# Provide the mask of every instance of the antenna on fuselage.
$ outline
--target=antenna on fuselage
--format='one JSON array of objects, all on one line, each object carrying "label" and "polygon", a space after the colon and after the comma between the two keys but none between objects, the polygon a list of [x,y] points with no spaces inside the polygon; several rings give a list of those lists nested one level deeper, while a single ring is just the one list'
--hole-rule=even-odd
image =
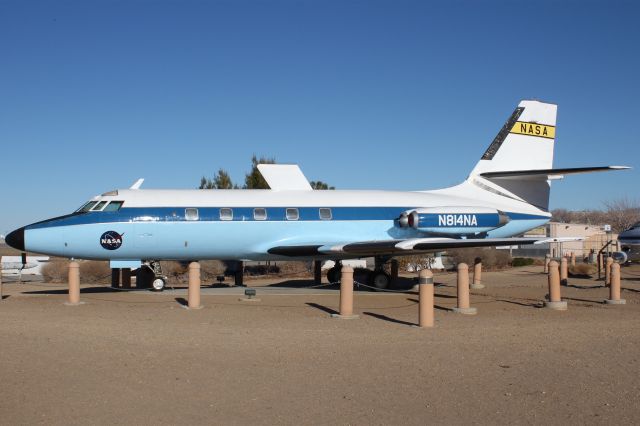
[{"label": "antenna on fuselage", "polygon": [[144,178],[141,178],[139,179],[129,188],[135,190],[140,189],[140,188],[144,181]]}]

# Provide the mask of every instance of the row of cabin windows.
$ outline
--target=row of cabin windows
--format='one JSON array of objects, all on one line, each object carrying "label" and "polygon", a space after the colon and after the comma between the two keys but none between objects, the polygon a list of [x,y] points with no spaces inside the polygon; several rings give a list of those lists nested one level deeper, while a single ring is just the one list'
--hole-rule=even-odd
[{"label": "row of cabin windows", "polygon": [[[92,212],[96,211],[113,212],[118,211],[124,203],[123,201],[90,201],[80,208],[77,212]],[[267,220],[267,208],[253,208],[253,219],[259,221]],[[197,221],[199,218],[199,212],[197,208],[185,208],[185,219],[189,221]],[[219,214],[220,220],[227,221],[233,220],[233,209],[229,208],[221,208]],[[294,221],[299,219],[299,212],[298,208],[286,208],[286,219]],[[322,220],[332,220],[332,212],[330,208],[319,208],[319,218]]]},{"label": "row of cabin windows", "polygon": [[[267,208],[253,208],[253,219],[259,221],[267,220]],[[233,209],[229,208],[221,208],[219,212],[219,219],[223,221],[228,221],[233,220]],[[197,208],[187,208],[185,211],[185,219],[189,221],[195,221],[199,219],[199,213]],[[286,208],[286,219],[295,221],[299,219],[299,212],[298,208]],[[332,220],[332,212],[330,208],[319,208],[319,218],[322,220]]]}]

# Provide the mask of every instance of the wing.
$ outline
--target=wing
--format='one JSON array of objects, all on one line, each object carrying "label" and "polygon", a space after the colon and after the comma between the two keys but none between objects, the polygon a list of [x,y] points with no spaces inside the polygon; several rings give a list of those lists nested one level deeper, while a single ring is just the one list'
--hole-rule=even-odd
[{"label": "wing", "polygon": [[541,242],[550,242],[546,237],[544,239],[536,238],[505,238],[501,239],[495,238],[473,239],[433,238],[420,238],[400,240],[370,241],[359,242],[328,246],[324,245],[276,246],[267,251],[271,254],[292,257],[329,257],[333,256],[342,257],[363,257],[388,255],[393,256],[398,256],[434,252],[446,249],[470,247],[482,247],[535,244]]}]

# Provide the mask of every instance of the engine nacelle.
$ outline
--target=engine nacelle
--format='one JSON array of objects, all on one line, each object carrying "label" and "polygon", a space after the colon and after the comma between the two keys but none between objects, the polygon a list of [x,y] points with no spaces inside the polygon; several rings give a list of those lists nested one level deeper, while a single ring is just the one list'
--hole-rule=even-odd
[{"label": "engine nacelle", "polygon": [[501,211],[495,209],[480,207],[434,207],[432,208],[421,208],[409,211],[403,212],[398,219],[398,225],[402,228],[412,228],[421,232],[437,234],[458,235],[475,234],[489,231],[505,225],[510,221],[509,217]]}]

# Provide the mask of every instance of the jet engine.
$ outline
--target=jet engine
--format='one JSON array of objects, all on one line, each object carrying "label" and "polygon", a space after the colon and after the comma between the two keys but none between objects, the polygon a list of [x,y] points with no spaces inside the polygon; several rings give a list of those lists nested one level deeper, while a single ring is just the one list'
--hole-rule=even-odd
[{"label": "jet engine", "polygon": [[421,232],[437,234],[457,235],[474,234],[485,232],[498,228],[507,224],[510,220],[508,216],[500,210],[480,207],[442,207],[420,208],[403,212],[397,220],[398,227],[410,229],[411,228]]}]

